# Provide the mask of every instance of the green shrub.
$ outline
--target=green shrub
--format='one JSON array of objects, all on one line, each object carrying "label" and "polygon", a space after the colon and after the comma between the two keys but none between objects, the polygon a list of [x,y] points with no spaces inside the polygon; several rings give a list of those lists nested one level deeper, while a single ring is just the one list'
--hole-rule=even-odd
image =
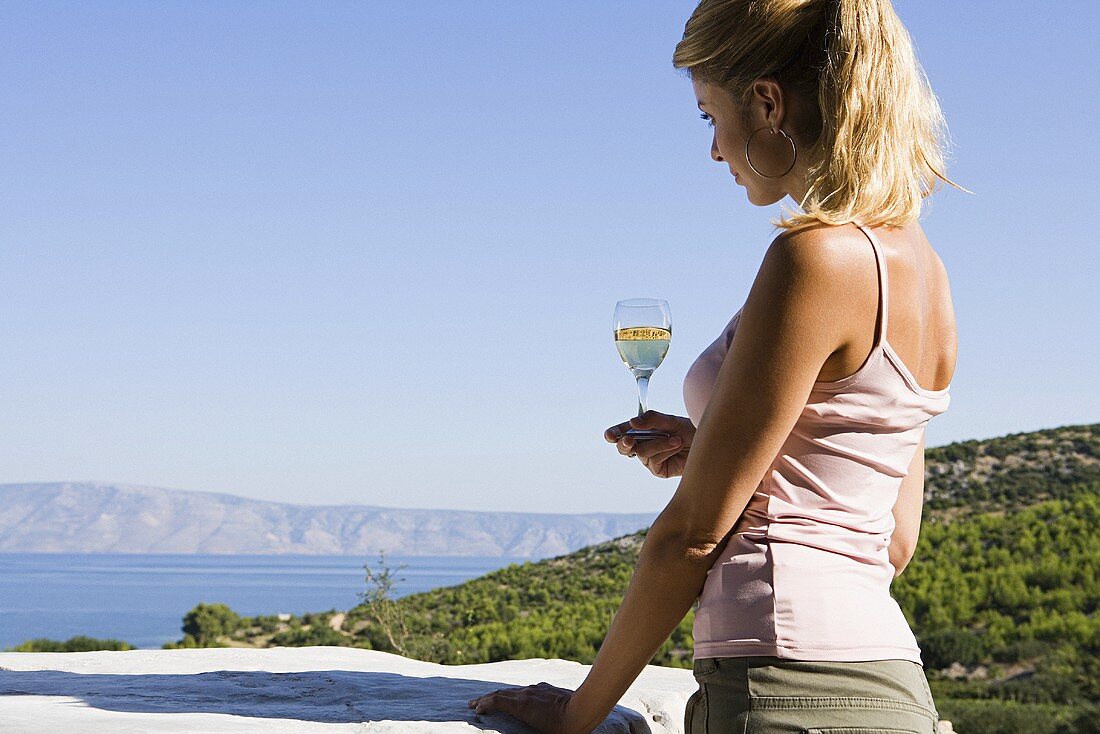
[{"label": "green shrub", "polygon": [[936,702],[941,718],[952,722],[954,730],[963,734],[1062,734],[1069,731],[1066,727],[1079,715],[1080,709],[1074,707],[1036,704],[1023,704],[1009,701],[991,700],[946,700]]},{"label": "green shrub", "polygon": [[43,638],[38,638],[26,641],[17,646],[6,650],[12,652],[84,652],[105,650],[110,651],[121,651],[135,649],[129,643],[114,639],[98,639],[85,636],[75,636],[63,641],[59,641]]},{"label": "green shrub", "polygon": [[275,634],[271,639],[270,644],[276,646],[296,647],[301,646],[350,646],[352,642],[350,638],[324,625],[316,625],[309,627],[300,627]]},{"label": "green shrub", "polygon": [[924,662],[927,667],[934,669],[946,668],[956,662],[969,666],[979,663],[985,655],[985,650],[981,639],[973,632],[963,629],[949,629],[930,632],[920,637],[919,642]]},{"label": "green shrub", "polygon": [[240,623],[240,617],[226,605],[222,603],[209,604],[199,603],[183,617],[182,631],[194,639],[197,646],[202,647],[213,646],[220,636],[232,634],[238,627]]}]

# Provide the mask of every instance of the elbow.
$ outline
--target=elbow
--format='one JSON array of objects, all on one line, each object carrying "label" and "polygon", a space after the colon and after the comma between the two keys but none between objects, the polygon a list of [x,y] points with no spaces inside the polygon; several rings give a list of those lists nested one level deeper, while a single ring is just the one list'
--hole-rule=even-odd
[{"label": "elbow", "polygon": [[672,559],[693,566],[697,566],[707,569],[711,567],[717,554],[725,544],[725,538],[716,538],[714,533],[701,529],[655,522],[646,536],[645,546],[661,557]]},{"label": "elbow", "polygon": [[889,559],[890,563],[894,568],[894,578],[900,576],[911,560],[913,556],[915,548],[915,544],[902,541],[900,538],[892,538],[889,547]]}]

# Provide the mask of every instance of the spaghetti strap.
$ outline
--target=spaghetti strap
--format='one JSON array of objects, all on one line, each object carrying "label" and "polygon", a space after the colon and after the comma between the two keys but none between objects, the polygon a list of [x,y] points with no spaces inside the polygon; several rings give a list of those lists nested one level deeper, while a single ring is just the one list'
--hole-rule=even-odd
[{"label": "spaghetti strap", "polygon": [[872,246],[876,259],[879,277],[879,282],[881,321],[881,325],[875,347],[881,345],[886,339],[888,316],[888,274],[885,255],[877,238],[870,229],[862,225],[857,225],[862,232],[866,235]]}]

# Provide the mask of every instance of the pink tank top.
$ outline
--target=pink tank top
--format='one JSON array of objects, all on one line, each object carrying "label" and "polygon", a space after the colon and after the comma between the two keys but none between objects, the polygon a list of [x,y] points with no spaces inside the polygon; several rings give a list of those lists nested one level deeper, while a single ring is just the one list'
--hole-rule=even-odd
[{"label": "pink tank top", "polygon": [[[887,551],[894,525],[892,509],[928,420],[949,407],[948,389],[924,390],[885,338],[888,320],[888,272],[881,246],[872,231],[862,227],[872,246],[879,269],[881,327],[870,355],[858,371],[837,381],[816,382],[797,422],[757,488],[707,576],[694,621],[695,657],[706,658],[762,655],[809,661],[854,661],[904,659],[921,663],[919,646],[889,588],[894,574]],[[685,376],[684,398],[691,421],[698,425],[740,318],[738,310],[722,335],[701,354]]]}]

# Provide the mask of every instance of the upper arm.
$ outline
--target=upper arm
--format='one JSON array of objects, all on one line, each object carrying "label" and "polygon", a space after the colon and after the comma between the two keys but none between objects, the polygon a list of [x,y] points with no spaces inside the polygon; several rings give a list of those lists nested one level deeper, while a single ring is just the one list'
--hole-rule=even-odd
[{"label": "upper arm", "polygon": [[925,441],[923,433],[907,473],[903,479],[899,491],[898,497],[892,510],[895,523],[895,528],[891,537],[889,549],[890,562],[895,568],[895,576],[900,574],[912,557],[918,539],[924,498],[925,452]]},{"label": "upper arm", "polygon": [[679,487],[652,529],[670,532],[695,555],[708,555],[726,537],[789,435],[804,408],[824,362],[841,345],[844,326],[835,304],[846,296],[846,260],[818,230],[782,234],[768,249],[741,313],[739,324],[702,416]]}]

